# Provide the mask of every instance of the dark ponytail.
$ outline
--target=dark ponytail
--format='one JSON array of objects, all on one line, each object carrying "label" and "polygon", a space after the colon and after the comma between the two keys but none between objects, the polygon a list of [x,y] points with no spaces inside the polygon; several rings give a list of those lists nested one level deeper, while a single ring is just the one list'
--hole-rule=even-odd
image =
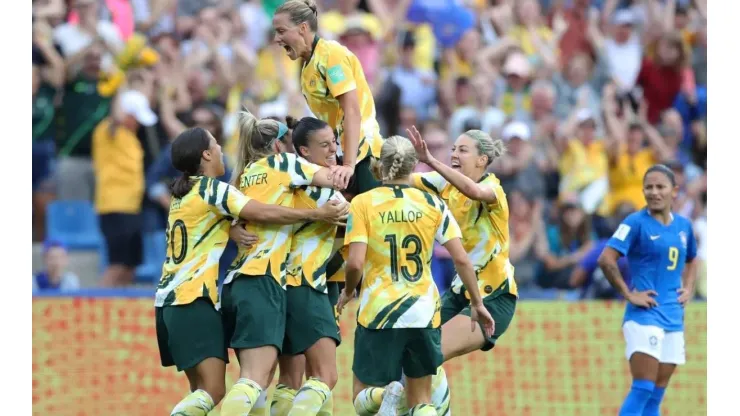
[{"label": "dark ponytail", "polygon": [[176,138],[172,145],[171,149],[172,165],[183,174],[174,180],[170,188],[172,196],[176,198],[182,198],[189,193],[193,186],[193,182],[189,177],[201,174],[201,161],[203,152],[210,148],[210,133],[205,129],[198,127],[194,127],[183,132]]},{"label": "dark ponytail", "polygon": [[302,157],[306,156],[300,152],[300,147],[305,146],[306,148],[311,137],[315,132],[323,129],[329,126],[327,123],[319,119],[311,117],[305,117],[299,120],[296,119],[290,116],[286,116],[286,121],[287,125],[292,131],[292,135],[293,145],[297,154]]}]

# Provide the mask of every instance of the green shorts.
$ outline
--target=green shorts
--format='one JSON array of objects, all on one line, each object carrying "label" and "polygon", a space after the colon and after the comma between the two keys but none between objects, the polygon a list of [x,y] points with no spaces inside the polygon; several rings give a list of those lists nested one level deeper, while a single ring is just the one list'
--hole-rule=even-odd
[{"label": "green shorts", "polygon": [[327,282],[327,287],[329,300],[332,307],[336,324],[338,329],[340,326],[340,315],[336,307],[341,293],[344,287],[344,282]]},{"label": "green shorts", "polygon": [[287,299],[287,307],[285,333],[282,349],[282,355],[297,355],[303,353],[321,338],[331,338],[339,345],[341,340],[333,308],[327,295],[316,290],[309,286],[302,286],[292,287],[288,286],[286,291]]},{"label": "green shorts", "polygon": [[221,307],[226,345],[236,350],[256,348],[264,346],[275,346],[281,352],[285,333],[286,317],[286,291],[270,276],[253,276],[239,275],[231,282],[223,286],[221,301]]},{"label": "green shorts", "polygon": [[372,330],[358,325],[355,332],[353,371],[356,377],[365,385],[379,387],[387,385],[391,382],[401,380],[402,373],[411,378],[419,378],[436,374],[438,368],[443,362],[443,356],[441,350],[441,328],[419,328],[385,329]]},{"label": "green shorts", "polygon": [[196,366],[205,359],[213,357],[221,359],[228,364],[228,355],[226,346],[224,342],[224,333],[220,315],[210,300],[206,298],[199,298],[189,304],[155,307],[155,325],[162,366],[167,367],[175,365],[178,371],[188,370]]},{"label": "green shorts", "polygon": [[351,178],[346,192],[354,196],[364,193],[381,185],[381,183],[375,179],[370,168],[372,159],[372,157],[368,155],[366,158],[356,164],[354,174]]},{"label": "green shorts", "polygon": [[[495,321],[495,330],[493,336],[486,338],[486,342],[481,350],[487,351],[493,348],[498,338],[506,331],[514,316],[517,300],[516,296],[505,293],[494,297],[489,296],[483,299],[484,305]],[[457,294],[449,290],[442,296],[441,319],[443,325],[454,317],[460,314],[467,316],[471,316],[470,307],[470,301],[466,298],[464,294]]]}]

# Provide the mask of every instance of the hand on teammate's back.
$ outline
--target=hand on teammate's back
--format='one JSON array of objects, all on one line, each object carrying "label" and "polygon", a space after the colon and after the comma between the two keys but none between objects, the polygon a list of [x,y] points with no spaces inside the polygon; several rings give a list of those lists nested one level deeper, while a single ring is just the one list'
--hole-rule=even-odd
[{"label": "hand on teammate's back", "polygon": [[320,218],[324,221],[330,223],[337,225],[346,225],[350,205],[347,202],[332,200],[318,208]]},{"label": "hand on teammate's back", "polygon": [[482,303],[477,305],[471,305],[471,331],[474,332],[477,324],[481,325],[485,333],[486,337],[492,337],[494,333],[495,329],[495,322],[491,315]]},{"label": "hand on teammate's back", "polygon": [[258,240],[258,235],[248,232],[244,227],[244,223],[239,223],[236,225],[231,227],[229,233],[230,238],[240,246],[247,248],[251,248]]},{"label": "hand on teammate's back", "polygon": [[645,308],[649,308],[658,306],[657,301],[653,298],[658,295],[654,290],[650,290],[639,292],[634,290],[628,294],[627,299],[629,302],[636,306]]}]

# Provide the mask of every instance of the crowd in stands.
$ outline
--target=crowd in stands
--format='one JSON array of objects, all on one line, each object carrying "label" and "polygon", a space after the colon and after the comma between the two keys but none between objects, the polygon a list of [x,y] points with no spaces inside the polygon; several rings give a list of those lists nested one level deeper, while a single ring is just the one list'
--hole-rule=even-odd
[{"label": "crowd in stands", "polygon": [[[645,205],[641,183],[644,172],[654,163],[668,164],[676,174],[680,191],[674,212],[692,219],[699,244],[698,296],[706,297],[707,73],[706,0],[322,0],[320,4],[320,36],[339,41],[356,54],[373,89],[382,135],[405,134],[406,128],[416,124],[437,159],[448,161],[452,142],[465,130],[481,129],[505,140],[508,153],[491,166],[506,191],[510,210],[511,258],[523,297],[558,296],[575,299],[616,297],[595,263],[606,240],[625,216]],[[34,277],[34,288],[76,289],[80,283],[67,271],[65,251],[92,249],[105,253],[104,244],[115,244],[116,259],[102,258],[100,286],[125,286],[137,282],[156,283],[163,258],[165,220],[171,197],[167,185],[177,174],[170,161],[169,142],[186,127],[201,126],[210,130],[223,146],[232,167],[236,140],[236,114],[244,107],[261,117],[309,116],[298,82],[301,62],[291,61],[283,49],[271,41],[271,16],[282,0],[33,0],[33,240],[43,243],[44,271]],[[438,246],[431,267],[441,291],[447,289],[455,272],[446,250]],[[236,253],[232,246],[222,259],[224,269]]]}]

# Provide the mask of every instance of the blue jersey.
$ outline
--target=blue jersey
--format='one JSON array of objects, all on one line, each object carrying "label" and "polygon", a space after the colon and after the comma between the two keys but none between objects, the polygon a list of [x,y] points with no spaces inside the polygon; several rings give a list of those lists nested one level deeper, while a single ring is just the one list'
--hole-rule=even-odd
[{"label": "blue jersey", "polygon": [[678,290],[681,286],[685,263],[692,261],[696,255],[696,242],[690,221],[682,216],[674,215],[670,225],[664,225],[651,216],[646,208],[628,216],[609,240],[607,245],[627,257],[631,278],[630,290],[635,289],[639,291],[653,290],[657,293],[656,300],[659,306],[647,309],[628,304],[625,312],[624,321],[634,321],[639,324],[657,326],[669,332],[683,330],[683,307],[678,301]]}]

